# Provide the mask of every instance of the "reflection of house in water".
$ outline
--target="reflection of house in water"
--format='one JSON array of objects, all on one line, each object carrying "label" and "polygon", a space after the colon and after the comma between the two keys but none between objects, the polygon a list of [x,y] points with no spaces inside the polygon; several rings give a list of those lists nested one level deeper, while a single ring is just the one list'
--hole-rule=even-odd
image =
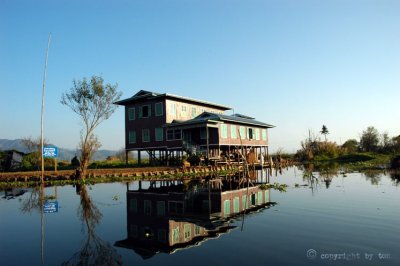
[{"label": "reflection of house in water", "polygon": [[211,238],[215,238],[224,233],[228,232],[235,227],[228,222],[230,218],[243,212],[257,210],[270,205],[270,190],[261,190],[258,185],[244,188],[238,188],[237,183],[233,184],[222,180],[215,180],[213,182],[194,185],[176,184],[169,182],[152,182],[149,188],[133,190],[127,189],[127,227],[128,239],[116,242],[118,246],[132,249],[146,259],[151,257],[159,252],[172,253],[179,249],[191,247]]}]

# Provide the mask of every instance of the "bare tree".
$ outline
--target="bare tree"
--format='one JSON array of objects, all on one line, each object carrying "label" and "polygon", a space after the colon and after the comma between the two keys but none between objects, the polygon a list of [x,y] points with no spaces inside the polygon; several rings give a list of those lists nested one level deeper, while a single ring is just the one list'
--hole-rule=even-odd
[{"label": "bare tree", "polygon": [[85,178],[87,174],[87,169],[91,158],[94,153],[101,145],[94,133],[95,128],[102,122],[111,117],[117,106],[112,103],[120,99],[121,93],[117,91],[117,85],[103,84],[103,78],[98,76],[93,76],[89,82],[85,77],[80,81],[73,80],[73,86],[68,93],[62,94],[61,103],[71,108],[79,116],[83,123],[83,128],[81,131],[81,138],[79,146],[81,152],[80,163],[78,174],[80,178]]}]

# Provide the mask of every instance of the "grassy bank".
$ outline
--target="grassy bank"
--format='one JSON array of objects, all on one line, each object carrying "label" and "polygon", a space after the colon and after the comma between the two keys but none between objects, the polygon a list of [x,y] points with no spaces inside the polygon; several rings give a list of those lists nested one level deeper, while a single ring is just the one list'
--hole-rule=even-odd
[{"label": "grassy bank", "polygon": [[394,156],[391,154],[376,153],[368,152],[363,153],[357,153],[347,154],[332,158],[321,156],[316,156],[314,160],[305,163],[322,164],[339,164],[345,168],[349,170],[361,171],[370,170],[381,170],[389,168],[391,160]]}]

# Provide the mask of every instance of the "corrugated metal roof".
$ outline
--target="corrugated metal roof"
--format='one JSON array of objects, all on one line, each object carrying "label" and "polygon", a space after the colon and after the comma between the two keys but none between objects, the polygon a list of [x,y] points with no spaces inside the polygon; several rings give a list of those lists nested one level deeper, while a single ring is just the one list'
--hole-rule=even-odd
[{"label": "corrugated metal roof", "polygon": [[204,123],[211,122],[220,121],[225,122],[223,121],[230,122],[248,125],[254,125],[267,128],[272,128],[275,126],[261,122],[254,119],[251,119],[240,117],[229,115],[225,115],[212,113],[208,112],[205,112],[192,119],[181,122],[182,121],[176,121],[168,126],[178,126],[192,124]]},{"label": "corrugated metal roof", "polygon": [[230,110],[231,108],[227,106],[214,103],[206,101],[194,99],[192,98],[180,96],[172,94],[164,93],[163,94],[142,90],[140,91],[130,98],[124,99],[116,102],[113,104],[123,105],[146,98],[151,99],[159,98],[163,97],[176,99],[195,103],[199,103],[201,104],[210,106],[215,107],[222,110]]}]

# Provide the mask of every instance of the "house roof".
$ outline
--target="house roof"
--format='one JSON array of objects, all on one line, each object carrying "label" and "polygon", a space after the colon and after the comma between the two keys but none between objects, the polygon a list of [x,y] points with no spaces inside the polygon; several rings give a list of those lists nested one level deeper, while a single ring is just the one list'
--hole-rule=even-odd
[{"label": "house roof", "polygon": [[187,125],[209,123],[228,122],[247,125],[251,125],[258,126],[266,128],[272,128],[275,126],[261,122],[249,117],[245,118],[246,116],[241,115],[241,116],[217,114],[208,112],[205,112],[192,119],[185,121],[178,121],[174,120],[172,124],[168,125],[169,126],[182,126]]},{"label": "house roof", "polygon": [[132,96],[132,97],[115,102],[114,104],[121,105],[125,105],[139,101],[146,100],[148,100],[160,98],[166,98],[171,99],[193,103],[199,104],[211,107],[222,110],[230,110],[231,108],[227,106],[213,103],[212,102],[204,101],[186,97],[165,93],[162,94],[143,90],[140,90],[139,92]]}]

